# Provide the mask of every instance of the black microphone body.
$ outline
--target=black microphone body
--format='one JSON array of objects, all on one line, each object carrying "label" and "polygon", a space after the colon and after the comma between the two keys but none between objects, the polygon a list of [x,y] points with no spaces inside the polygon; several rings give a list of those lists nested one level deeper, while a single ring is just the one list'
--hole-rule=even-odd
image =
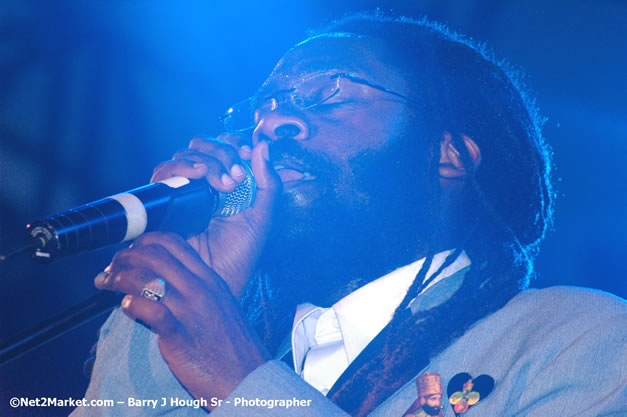
[{"label": "black microphone body", "polygon": [[247,165],[248,177],[231,193],[222,193],[215,190],[204,180],[191,180],[181,177],[175,177],[112,196],[38,220],[26,226],[26,243],[36,248],[32,258],[44,263],[51,262],[55,257],[65,256],[134,239],[143,233],[158,230],[178,233],[185,236],[201,232],[207,227],[211,218],[215,216],[230,216],[238,213],[252,204],[255,192],[255,185],[250,170]]}]

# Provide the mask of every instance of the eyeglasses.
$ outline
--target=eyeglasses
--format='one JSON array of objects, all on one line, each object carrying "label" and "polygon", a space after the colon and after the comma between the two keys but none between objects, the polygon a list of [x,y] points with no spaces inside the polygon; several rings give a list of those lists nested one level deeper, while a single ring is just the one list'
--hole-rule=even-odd
[{"label": "eyeglasses", "polygon": [[402,94],[393,91],[387,88],[348,73],[339,72],[337,73],[319,73],[300,79],[291,88],[277,91],[271,95],[262,97],[258,96],[250,97],[233,105],[220,118],[226,131],[232,133],[239,133],[254,129],[257,122],[256,118],[263,114],[277,109],[280,103],[288,102],[292,106],[300,111],[309,110],[326,105],[340,104],[334,100],[340,93],[343,83],[347,81],[353,83],[363,85],[395,96],[402,99],[411,104],[420,104],[420,103]]}]

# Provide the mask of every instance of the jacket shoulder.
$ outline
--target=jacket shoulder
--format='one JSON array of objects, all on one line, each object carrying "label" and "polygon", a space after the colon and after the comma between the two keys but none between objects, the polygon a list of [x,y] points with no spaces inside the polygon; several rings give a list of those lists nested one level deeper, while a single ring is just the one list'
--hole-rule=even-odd
[{"label": "jacket shoulder", "polygon": [[567,318],[571,320],[583,320],[593,322],[611,317],[627,318],[627,304],[624,299],[603,291],[586,288],[570,286],[556,286],[540,289],[530,289],[523,291],[511,300],[504,309],[510,309],[526,311],[533,316],[540,316],[549,321]]}]

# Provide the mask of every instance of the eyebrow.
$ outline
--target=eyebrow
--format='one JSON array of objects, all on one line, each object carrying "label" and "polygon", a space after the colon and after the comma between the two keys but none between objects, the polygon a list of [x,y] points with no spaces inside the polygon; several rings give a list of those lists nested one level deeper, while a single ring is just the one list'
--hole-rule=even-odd
[{"label": "eyebrow", "polygon": [[[322,66],[315,66],[311,67],[303,68],[291,74],[290,75],[290,80],[288,81],[285,76],[281,76],[278,80],[274,79],[272,83],[267,83],[267,79],[257,90],[255,94],[260,96],[267,95],[268,92],[283,91],[291,89],[292,84],[298,80],[302,79],[305,76],[321,72],[332,72],[334,69],[326,69]],[[286,85],[279,88],[276,84],[282,84],[285,83]]]},{"label": "eyebrow", "polygon": [[[269,88],[270,84],[263,83],[256,92],[257,95],[262,95],[269,91],[271,92],[278,91],[282,91],[290,89],[292,83],[305,77],[305,76],[312,75],[319,73],[329,72],[330,73],[344,73],[353,74],[358,77],[357,72],[352,69],[348,69],[347,65],[331,65],[327,62],[322,62],[319,60],[302,64],[301,63],[297,63],[291,67],[292,73],[290,74],[291,82],[286,83],[289,84],[283,88],[276,88],[276,83],[275,83],[275,88]],[[280,80],[284,80],[283,76]]]},{"label": "eyebrow", "polygon": [[344,63],[337,63],[326,62],[322,60],[316,60],[305,63],[297,63],[292,67],[294,71],[296,77],[301,78],[306,75],[322,72],[337,72],[356,73],[355,68],[350,68]]}]

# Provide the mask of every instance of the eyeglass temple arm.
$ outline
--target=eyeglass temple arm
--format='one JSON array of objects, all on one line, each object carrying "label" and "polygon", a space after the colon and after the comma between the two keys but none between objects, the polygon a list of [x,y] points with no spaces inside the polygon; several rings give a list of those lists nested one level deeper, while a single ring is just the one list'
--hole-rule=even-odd
[{"label": "eyeglass temple arm", "polygon": [[337,78],[346,78],[353,82],[367,86],[393,95],[403,99],[411,103],[420,104],[416,101],[402,94],[396,92],[387,88],[371,82],[369,81],[348,73],[337,73],[331,77],[332,79]]}]

